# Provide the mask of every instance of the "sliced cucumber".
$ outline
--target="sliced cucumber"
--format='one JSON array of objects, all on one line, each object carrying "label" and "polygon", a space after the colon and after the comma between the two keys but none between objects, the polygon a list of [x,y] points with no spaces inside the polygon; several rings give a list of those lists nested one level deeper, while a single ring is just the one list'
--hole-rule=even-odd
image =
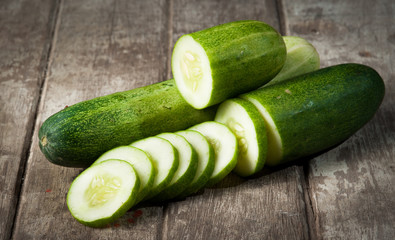
[{"label": "sliced cucumber", "polygon": [[194,178],[187,188],[178,196],[181,198],[188,196],[195,193],[199,190],[204,187],[209,180],[213,172],[215,164],[215,155],[213,147],[209,143],[207,139],[200,133],[196,131],[192,130],[187,130],[181,131],[175,133],[184,137],[192,146],[195,150],[197,154],[198,163],[196,172]]},{"label": "sliced cucumber", "polygon": [[92,166],[83,171],[71,184],[67,197],[67,205],[73,217],[80,222],[88,226],[95,227],[101,227],[113,221],[124,214],[127,210],[131,208],[136,199],[139,189],[140,181],[132,165],[125,161],[116,159],[111,159]]},{"label": "sliced cucumber", "polygon": [[171,181],[162,192],[161,192],[152,200],[158,201],[162,201],[174,198],[187,188],[190,183],[193,179],[196,172],[197,166],[197,156],[196,152],[192,147],[188,141],[183,137],[174,133],[163,133],[156,136],[167,140],[177,149],[178,153],[179,163],[178,168],[173,177]]},{"label": "sliced cucumber", "polygon": [[163,190],[171,181],[179,165],[178,154],[177,150],[173,146],[170,142],[164,139],[157,137],[150,137],[145,139],[137,141],[131,144],[131,146],[138,148],[144,151],[151,159],[155,169],[156,174],[151,189],[144,199],[146,200],[151,198],[155,196]]},{"label": "sliced cucumber", "polygon": [[268,83],[263,86],[268,86],[282,81],[287,79],[301,75],[310,72],[314,71],[320,68],[320,58],[318,53],[312,44],[306,40],[300,37],[290,36],[284,36],[283,39],[285,43],[287,51],[287,55],[285,63],[283,67],[279,73]]},{"label": "sliced cucumber", "polygon": [[252,175],[259,171],[263,168],[266,159],[267,151],[267,138],[264,120],[255,106],[249,101],[241,99],[231,99],[221,103],[216,113],[215,121],[223,123],[231,129],[238,139],[239,152],[237,164],[234,170],[237,174],[244,177]]},{"label": "sliced cucumber", "polygon": [[155,170],[153,166],[152,162],[148,156],[145,152],[137,148],[130,146],[121,146],[108,151],[99,157],[92,165],[95,165],[109,159],[118,159],[126,161],[132,165],[137,173],[139,177],[140,181],[140,187],[137,201],[136,203],[142,200],[150,190],[153,184],[155,175]]},{"label": "sliced cucumber", "polygon": [[214,149],[215,155],[215,164],[213,172],[207,184],[209,186],[211,186],[223,179],[223,178],[233,170],[237,163],[238,151],[238,144],[237,139],[233,132],[225,125],[221,123],[213,121],[208,121],[203,123],[196,125],[190,128],[191,130],[195,130],[199,132],[205,136]]},{"label": "sliced cucumber", "polygon": [[286,59],[286,48],[283,40],[280,34],[270,26],[263,22],[248,20],[228,23],[220,25],[207,29],[182,36],[175,44],[172,56],[172,71],[179,91],[185,100],[194,108],[201,109],[214,105],[223,101],[228,98],[253,90],[263,85],[273,78],[281,69]]}]

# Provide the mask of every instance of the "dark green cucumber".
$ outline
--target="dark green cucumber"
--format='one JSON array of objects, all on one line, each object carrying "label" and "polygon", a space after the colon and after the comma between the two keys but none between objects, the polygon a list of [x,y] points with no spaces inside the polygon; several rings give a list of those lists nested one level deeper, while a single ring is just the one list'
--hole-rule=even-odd
[{"label": "dark green cucumber", "polygon": [[341,64],[311,72],[240,96],[254,103],[266,120],[266,126],[268,130],[268,157],[266,163],[270,165],[275,165],[319,152],[340,143],[348,138],[369,121],[374,115],[382,101],[385,90],[383,81],[377,72],[370,67],[358,64]]},{"label": "dark green cucumber", "polygon": [[51,116],[44,122],[39,131],[39,144],[41,150],[49,161],[55,164],[71,167],[87,167],[97,159],[103,153],[115,147],[122,145],[127,145],[137,140],[165,132],[171,132],[185,129],[201,122],[214,119],[216,107],[200,110],[195,109],[185,102],[177,90],[174,80],[169,80],[140,88],[96,98],[73,105]]},{"label": "dark green cucumber", "polygon": [[187,102],[196,108],[201,109],[221,102],[229,98],[255,89],[263,85],[272,79],[281,70],[286,59],[286,47],[282,37],[277,31],[267,24],[259,21],[248,20],[225,23],[224,24],[182,36],[175,45],[172,57],[172,66],[173,74],[180,92]]}]

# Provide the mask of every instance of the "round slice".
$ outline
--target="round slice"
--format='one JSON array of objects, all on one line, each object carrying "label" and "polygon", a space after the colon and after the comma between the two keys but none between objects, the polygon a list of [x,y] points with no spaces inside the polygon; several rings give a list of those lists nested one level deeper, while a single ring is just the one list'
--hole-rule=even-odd
[{"label": "round slice", "polygon": [[215,156],[213,147],[209,143],[207,139],[200,133],[196,131],[192,130],[185,130],[183,131],[176,132],[176,134],[183,136],[192,146],[195,150],[197,154],[198,163],[196,172],[194,178],[187,188],[178,196],[181,198],[186,197],[190,195],[195,193],[206,185],[211,176],[214,169],[215,163]]},{"label": "round slice", "polygon": [[221,122],[229,127],[237,137],[239,149],[239,153],[236,167],[235,167],[234,172],[243,177],[250,176],[261,170],[263,167],[266,159],[267,151],[267,138],[264,120],[260,113],[252,103],[246,100],[240,99],[231,99],[222,103],[219,107],[216,114],[215,121]]},{"label": "round slice", "polygon": [[140,187],[138,197],[136,203],[142,200],[150,190],[153,184],[155,175],[155,170],[153,166],[152,162],[148,156],[145,152],[137,148],[130,146],[121,146],[108,151],[100,156],[92,165],[95,165],[109,159],[118,159],[126,161],[132,165],[137,173],[139,177],[140,181]]},{"label": "round slice", "polygon": [[163,133],[156,136],[167,140],[177,149],[179,162],[178,168],[173,177],[171,181],[162,192],[161,192],[153,199],[156,201],[162,201],[174,198],[187,188],[192,181],[196,172],[197,166],[197,155],[195,151],[187,140],[183,137],[174,133]]},{"label": "round slice", "polygon": [[145,139],[137,141],[131,144],[131,146],[138,148],[144,151],[151,159],[155,169],[156,174],[151,189],[144,199],[146,200],[151,198],[155,196],[163,190],[171,181],[179,165],[178,154],[177,150],[173,146],[170,142],[162,138],[156,137],[150,137]]},{"label": "round slice", "polygon": [[215,164],[213,172],[207,184],[209,186],[211,186],[223,179],[223,178],[233,170],[237,163],[238,151],[238,144],[237,139],[233,132],[225,125],[221,123],[213,121],[209,121],[196,125],[190,128],[191,130],[195,130],[199,132],[206,137],[209,142],[213,148],[215,153]]},{"label": "round slice", "polygon": [[100,227],[112,222],[124,214],[132,207],[136,199],[139,189],[139,179],[133,167],[126,161],[115,159],[111,159],[92,166],[83,171],[71,184],[67,197],[67,205],[73,217],[80,222],[91,227]]}]

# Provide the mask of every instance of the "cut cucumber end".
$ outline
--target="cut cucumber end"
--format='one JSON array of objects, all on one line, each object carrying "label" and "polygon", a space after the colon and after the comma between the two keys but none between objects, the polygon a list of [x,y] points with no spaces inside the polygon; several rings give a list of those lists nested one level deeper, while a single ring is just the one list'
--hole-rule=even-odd
[{"label": "cut cucumber end", "polygon": [[215,155],[213,147],[209,143],[207,139],[200,133],[194,130],[185,130],[183,131],[176,132],[176,134],[183,136],[192,146],[195,150],[197,154],[197,169],[194,177],[192,181],[186,189],[177,197],[183,198],[195,193],[199,190],[204,187],[210,178],[214,169],[215,163]]},{"label": "cut cucumber end", "polygon": [[171,181],[162,192],[161,192],[152,200],[157,201],[163,201],[171,199],[177,197],[181,192],[185,190],[192,181],[196,172],[197,166],[197,155],[195,151],[187,140],[183,137],[174,133],[163,133],[156,136],[169,141],[177,150],[178,154],[179,164],[177,169]]},{"label": "cut cucumber end", "polygon": [[207,186],[211,186],[215,184],[221,180],[233,170],[237,163],[238,151],[238,144],[237,139],[233,132],[225,125],[221,123],[213,121],[208,121],[203,123],[196,125],[190,128],[191,130],[195,130],[199,132],[206,137],[208,141],[214,149],[215,155],[215,164],[213,172],[208,182],[207,181]]},{"label": "cut cucumber end", "polygon": [[141,201],[146,195],[150,191],[153,184],[155,175],[155,171],[151,160],[145,152],[137,148],[130,146],[121,146],[108,151],[99,157],[92,165],[95,165],[109,159],[118,159],[126,161],[132,165],[137,173],[140,180],[140,187],[137,202]]},{"label": "cut cucumber end", "polygon": [[262,169],[266,160],[267,150],[267,135],[264,121],[261,115],[254,105],[248,101],[241,99],[231,99],[222,103],[218,108],[215,120],[228,126],[236,136],[238,141],[239,151],[238,160],[234,172],[241,176],[245,177],[253,175]]},{"label": "cut cucumber end", "polygon": [[78,176],[71,184],[67,197],[67,205],[73,217],[80,222],[88,226],[95,227],[101,227],[115,220],[124,214],[127,210],[131,208],[136,199],[139,188],[140,181],[133,167],[126,161],[115,159],[110,159],[89,167]]},{"label": "cut cucumber end", "polygon": [[205,51],[201,45],[193,39],[193,37],[189,35],[184,35],[176,42],[172,57],[172,69],[178,90],[186,101],[192,106],[197,109],[205,108],[210,102],[212,90],[212,82],[211,69],[209,59]]},{"label": "cut cucumber end", "polygon": [[320,69],[320,58],[318,53],[314,46],[306,40],[300,37],[292,36],[284,36],[283,39],[285,43],[287,51],[287,57],[284,65],[280,72],[267,84],[262,87],[271,85],[285,80],[291,78],[310,72]]},{"label": "cut cucumber end", "polygon": [[269,113],[261,103],[257,100],[253,98],[243,95],[240,96],[240,97],[251,102],[258,110],[263,118],[265,122],[267,133],[268,146],[266,163],[265,164],[269,166],[273,166],[278,164],[281,160],[283,155],[283,151],[282,142],[280,135],[276,126],[272,118]]},{"label": "cut cucumber end", "polygon": [[154,166],[156,174],[151,189],[144,199],[146,200],[151,198],[155,196],[161,192],[171,181],[178,167],[179,162],[178,157],[178,152],[169,141],[158,137],[150,137],[145,139],[137,141],[130,145],[142,150],[147,153],[151,160]]}]

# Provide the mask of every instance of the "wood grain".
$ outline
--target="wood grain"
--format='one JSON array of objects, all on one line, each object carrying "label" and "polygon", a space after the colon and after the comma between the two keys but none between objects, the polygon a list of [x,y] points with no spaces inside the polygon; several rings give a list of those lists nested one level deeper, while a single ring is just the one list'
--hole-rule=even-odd
[{"label": "wood grain", "polygon": [[312,228],[315,238],[322,239],[392,239],[395,235],[395,190],[394,186],[395,180],[395,113],[394,65],[395,47],[395,5],[394,1],[381,0],[379,1],[282,1],[285,19],[286,34],[302,36],[311,41],[316,47],[321,56],[323,66],[327,66],[340,63],[351,62],[363,63],[376,69],[383,78],[386,84],[386,95],[380,108],[372,120],[352,137],[336,148],[310,161],[308,175],[309,191],[313,207],[313,224]]},{"label": "wood grain", "polygon": [[[245,180],[238,178],[234,175],[229,176],[215,188],[207,189],[199,195],[177,202],[169,202],[165,210],[165,219],[163,225],[163,239],[303,239],[308,238],[308,231],[303,187],[303,169],[296,167],[291,167],[257,179]],[[236,20],[251,19],[266,21],[279,31],[279,25],[275,1],[256,1],[174,1],[173,28],[173,43],[183,34],[220,24]]]},{"label": "wood grain", "polygon": [[47,61],[54,11],[56,2],[50,1],[35,2],[22,0],[2,1],[0,7],[0,132],[0,239],[6,239],[10,237],[19,195],[22,178],[30,144],[40,92],[44,71]]},{"label": "wood grain", "polygon": [[163,80],[166,76],[167,32],[167,16],[168,6],[165,1],[121,1],[103,0],[79,1],[62,1],[60,6],[52,56],[42,95],[42,104],[33,138],[33,146],[27,164],[25,181],[20,199],[20,205],[15,225],[13,239],[20,239],[155,239],[161,226],[162,206],[137,209],[143,217],[137,218],[134,211],[130,212],[116,223],[105,229],[94,229],[85,227],[73,219],[66,206],[66,195],[70,184],[81,170],[61,167],[49,163],[40,151],[38,146],[37,131],[39,127],[46,118],[68,105],[84,100],[118,91],[122,91]]}]

